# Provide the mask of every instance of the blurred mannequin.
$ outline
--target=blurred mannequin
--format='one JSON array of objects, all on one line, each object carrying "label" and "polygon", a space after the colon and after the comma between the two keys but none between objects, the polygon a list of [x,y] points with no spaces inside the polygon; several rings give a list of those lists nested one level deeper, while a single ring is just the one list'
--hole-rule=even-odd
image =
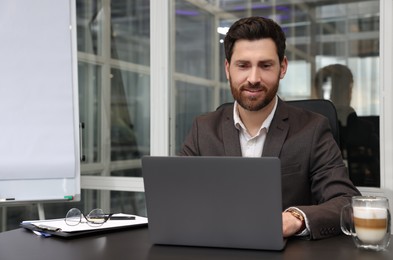
[{"label": "blurred mannequin", "polygon": [[350,105],[352,96],[353,80],[353,76],[351,70],[347,67],[343,65],[339,64],[335,64],[324,67],[317,72],[314,83],[315,89],[316,94],[318,98],[327,99],[331,100],[335,105],[340,123],[342,126],[346,126],[348,117],[352,113],[356,113],[354,109]]},{"label": "blurred mannequin", "polygon": [[357,115],[354,109],[350,106],[352,95],[352,91],[354,83],[353,75],[350,69],[344,65],[338,64],[333,64],[322,68],[317,72],[314,82],[314,88],[317,98],[328,99],[332,101],[336,107],[340,128],[340,139],[341,149],[344,159],[347,159],[350,176],[355,185],[360,186],[379,186],[380,182],[379,141],[379,134],[374,124]]}]

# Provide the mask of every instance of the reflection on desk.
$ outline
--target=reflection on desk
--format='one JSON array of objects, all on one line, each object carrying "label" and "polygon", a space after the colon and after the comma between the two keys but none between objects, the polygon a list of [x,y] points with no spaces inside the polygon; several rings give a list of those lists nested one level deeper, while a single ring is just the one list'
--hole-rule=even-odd
[{"label": "reflection on desk", "polygon": [[205,260],[214,259],[224,259],[228,260],[237,259],[322,259],[340,260],[345,259],[363,259],[367,260],[378,259],[393,259],[393,249],[391,244],[387,251],[379,252],[366,251],[355,248],[354,244],[351,238],[344,235],[317,241],[308,241],[295,238],[289,240],[285,249],[281,252],[271,251],[231,249],[174,246],[154,245],[150,243],[147,227],[126,230],[69,239],[54,237],[45,238],[37,236],[23,228],[0,233],[0,260],[42,259],[71,260],[93,259],[97,260],[106,259],[135,259],[139,260],[148,259],[153,260],[157,259],[186,260],[201,259]]}]

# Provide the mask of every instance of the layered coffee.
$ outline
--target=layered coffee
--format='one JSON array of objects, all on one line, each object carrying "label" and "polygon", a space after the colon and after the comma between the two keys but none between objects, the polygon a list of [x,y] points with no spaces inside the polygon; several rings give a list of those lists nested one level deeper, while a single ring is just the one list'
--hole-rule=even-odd
[{"label": "layered coffee", "polygon": [[365,243],[370,243],[372,244],[377,243],[384,239],[387,232],[388,220],[388,214],[387,209],[383,208],[358,207],[357,207],[353,207],[354,220],[355,230],[358,238]]}]

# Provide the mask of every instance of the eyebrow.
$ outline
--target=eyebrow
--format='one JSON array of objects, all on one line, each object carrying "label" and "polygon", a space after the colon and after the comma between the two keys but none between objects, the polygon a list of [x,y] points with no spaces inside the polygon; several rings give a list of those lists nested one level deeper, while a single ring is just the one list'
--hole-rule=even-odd
[{"label": "eyebrow", "polygon": [[[265,60],[260,60],[259,59],[258,64],[263,63],[275,63],[277,62],[273,59],[263,59]],[[251,61],[249,60],[240,59],[238,60],[234,60],[234,64],[241,63],[251,63]]]}]

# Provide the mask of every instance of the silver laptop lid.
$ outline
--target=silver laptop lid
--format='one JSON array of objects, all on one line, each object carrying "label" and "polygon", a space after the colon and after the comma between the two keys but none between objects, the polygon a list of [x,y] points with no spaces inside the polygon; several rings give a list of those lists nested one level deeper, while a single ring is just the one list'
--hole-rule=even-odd
[{"label": "silver laptop lid", "polygon": [[282,234],[282,212],[280,159],[271,157],[250,158],[238,157],[143,157],[142,162],[142,172],[144,181],[149,231],[151,241],[156,244],[220,247],[275,250],[282,250],[286,244]]}]

